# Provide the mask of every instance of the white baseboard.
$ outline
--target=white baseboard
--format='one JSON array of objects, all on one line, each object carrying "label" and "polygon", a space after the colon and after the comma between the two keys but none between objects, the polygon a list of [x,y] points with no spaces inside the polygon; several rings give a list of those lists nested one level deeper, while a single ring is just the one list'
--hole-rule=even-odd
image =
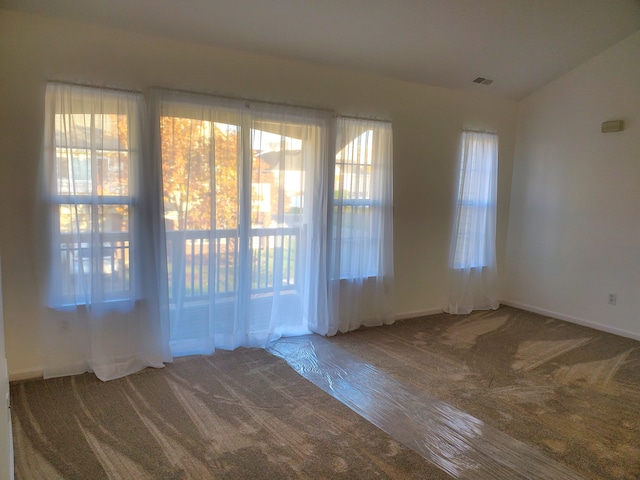
[{"label": "white baseboard", "polygon": [[631,332],[604,324],[599,323],[560,313],[509,300],[501,300],[501,304],[555,318],[609,333],[640,341],[640,333]]},{"label": "white baseboard", "polygon": [[444,310],[441,308],[434,308],[425,310],[409,312],[400,313],[396,314],[395,319],[398,320],[402,320],[416,318],[426,316],[434,315],[444,313]]},{"label": "white baseboard", "polygon": [[42,369],[24,369],[10,372],[8,376],[10,382],[17,381],[32,379],[39,379],[43,378],[43,373]]}]

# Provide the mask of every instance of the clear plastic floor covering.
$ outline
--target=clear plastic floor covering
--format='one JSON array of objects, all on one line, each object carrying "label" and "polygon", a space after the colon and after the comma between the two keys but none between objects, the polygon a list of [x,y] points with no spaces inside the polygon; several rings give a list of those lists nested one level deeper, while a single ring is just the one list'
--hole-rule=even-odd
[{"label": "clear plastic floor covering", "polygon": [[403,382],[350,354],[323,337],[313,335],[302,337],[280,339],[268,348],[269,352],[282,358],[301,375],[369,421],[455,478],[464,479],[551,479],[558,480],[584,478],[562,464],[547,457],[535,448],[517,440],[474,417],[412,386]]}]

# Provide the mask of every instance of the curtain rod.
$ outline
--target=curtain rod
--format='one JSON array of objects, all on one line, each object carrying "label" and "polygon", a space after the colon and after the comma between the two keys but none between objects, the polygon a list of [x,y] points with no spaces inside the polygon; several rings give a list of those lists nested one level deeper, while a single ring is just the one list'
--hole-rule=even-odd
[{"label": "curtain rod", "polygon": [[488,134],[492,134],[497,135],[497,131],[495,130],[483,130],[475,129],[463,128],[462,132],[481,133]]},{"label": "curtain rod", "polygon": [[391,123],[391,120],[384,118],[378,118],[362,116],[352,115],[348,115],[336,114],[335,116],[339,118],[343,118],[350,119],[367,121]]},{"label": "curtain rod", "polygon": [[52,83],[62,85],[74,86],[86,88],[92,88],[109,91],[125,93],[138,94],[143,94],[142,90],[137,90],[133,89],[116,87],[106,86],[76,82],[67,81],[53,80],[49,79],[46,83]]},{"label": "curtain rod", "polygon": [[333,114],[335,114],[335,110],[300,104],[262,100],[249,97],[237,96],[213,93],[211,92],[200,92],[188,90],[162,87],[151,87],[151,91],[162,91],[172,93],[180,93],[199,96],[203,96],[227,100],[240,101],[250,103],[256,103],[277,106],[287,107],[311,110]]},{"label": "curtain rod", "polygon": [[163,87],[151,87],[151,90],[180,93],[199,96],[197,95],[213,98],[217,98],[227,100],[251,102],[269,105],[305,109],[328,113],[336,117],[360,120],[384,122],[388,122],[391,123],[391,120],[378,118],[352,115],[343,115],[338,113],[332,109],[322,108],[309,105],[292,103],[280,102],[264,100],[247,97],[219,94],[208,92],[200,92],[188,90]]},{"label": "curtain rod", "polygon": [[[168,88],[164,87],[150,87],[149,91],[162,91],[172,93],[180,93],[192,95],[197,95],[228,100],[239,101],[277,106],[305,109],[328,113],[336,117],[358,120],[391,123],[391,120],[384,118],[380,118],[352,115],[343,115],[338,113],[334,110],[307,105],[291,103],[263,100],[247,97],[218,94],[209,92],[198,92],[189,90]],[[95,88],[107,91],[136,94],[143,94],[143,90],[98,85],[78,82],[55,80],[50,79],[46,82],[63,85],[74,86],[86,88]],[[480,132],[483,133],[493,133],[491,132]]]}]

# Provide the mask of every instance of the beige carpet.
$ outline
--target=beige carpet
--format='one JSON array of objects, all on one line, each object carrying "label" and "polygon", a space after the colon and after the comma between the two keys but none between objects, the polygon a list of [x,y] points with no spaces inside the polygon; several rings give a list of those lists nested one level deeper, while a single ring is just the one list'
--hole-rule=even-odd
[{"label": "beige carpet", "polygon": [[123,379],[102,383],[90,374],[58,379],[14,383],[11,387],[16,475],[17,479],[184,479],[285,479],[289,478],[336,479],[408,478],[441,479],[450,477],[415,453],[408,449],[294,372],[284,361],[258,349],[239,349],[233,352],[219,351],[212,356],[183,358],[160,370],[149,369]]},{"label": "beige carpet", "polygon": [[474,313],[467,316],[438,315],[398,322],[392,326],[364,329],[330,338],[326,341],[403,384],[424,392],[476,418],[507,435],[534,447],[544,455],[591,479],[640,479],[640,342],[513,308],[502,307],[495,311]]},{"label": "beige carpet", "polygon": [[[572,471],[587,479],[640,479],[640,342],[503,306],[495,312],[477,312],[467,316],[440,315],[398,322],[392,326],[365,329],[327,339],[313,336],[275,343],[274,350],[306,342],[314,347],[311,368],[328,390],[379,425],[400,432],[395,438],[418,440],[410,446],[459,478],[547,478],[526,473],[552,468],[569,478]],[[21,479],[182,478],[451,478],[297,374],[281,360],[261,350],[241,349],[205,357],[181,359],[161,370],[150,370],[106,384],[89,375],[11,384],[17,478]],[[363,398],[348,380],[353,373],[369,376],[371,386],[383,381],[387,389],[369,388]],[[324,372],[323,354],[345,360]],[[465,420],[442,423],[447,418]],[[404,421],[399,430],[395,418]]]}]

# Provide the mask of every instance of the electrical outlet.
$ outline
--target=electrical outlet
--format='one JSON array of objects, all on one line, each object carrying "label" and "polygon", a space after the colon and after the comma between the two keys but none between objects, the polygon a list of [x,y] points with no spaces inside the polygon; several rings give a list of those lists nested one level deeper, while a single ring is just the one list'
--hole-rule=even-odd
[{"label": "electrical outlet", "polygon": [[613,293],[610,293],[608,297],[608,304],[612,305],[616,305],[617,299],[617,294]]}]

